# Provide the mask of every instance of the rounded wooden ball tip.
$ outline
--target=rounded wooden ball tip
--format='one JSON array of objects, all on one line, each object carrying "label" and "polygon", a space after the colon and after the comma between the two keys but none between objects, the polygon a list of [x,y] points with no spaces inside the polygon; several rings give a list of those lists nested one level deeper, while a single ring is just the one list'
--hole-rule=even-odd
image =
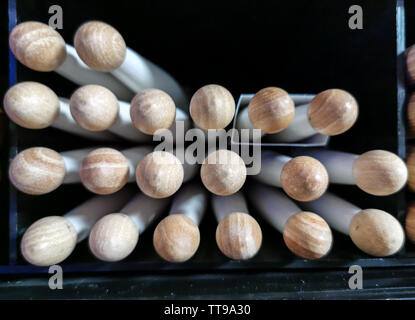
[{"label": "rounded wooden ball tip", "polygon": [[299,201],[312,201],[317,199],[324,194],[328,186],[329,180],[327,170],[320,161],[308,156],[301,156],[291,159],[289,162],[285,164],[281,173],[281,185],[285,192],[292,198]]},{"label": "rounded wooden ball tip", "polygon": [[252,258],[260,249],[262,241],[262,232],[260,227],[256,220],[251,216],[249,214],[236,212],[228,215],[220,222],[216,230],[216,242],[221,252],[226,256],[234,260],[244,260]]},{"label": "rounded wooden ball tip", "polygon": [[49,216],[41,219],[32,224],[25,232],[21,241],[21,252],[26,261],[33,265],[40,266],[48,266],[57,264],[63,261],[71,254],[75,247],[77,242],[77,233],[71,222],[65,218],[60,216]]},{"label": "rounded wooden ball tip", "polygon": [[99,148],[89,153],[83,160],[80,171],[80,178],[83,185],[89,190],[94,193],[103,195],[115,193],[124,187],[129,177],[129,166],[128,161],[121,152],[111,148]]},{"label": "rounded wooden ball tip", "polygon": [[130,116],[132,121],[137,129],[146,134],[153,135],[159,130],[168,129],[172,126],[176,116],[176,107],[174,101],[168,94],[161,90],[157,89],[146,89],[137,94],[132,100],[130,110]]},{"label": "rounded wooden ball tip", "polygon": [[409,100],[407,109],[408,127],[407,137],[410,138],[414,138],[415,136],[415,93],[412,93]]},{"label": "rounded wooden ball tip", "polygon": [[408,74],[408,78],[410,82],[411,83],[415,83],[415,45],[413,45],[407,49],[406,54],[406,61]]},{"label": "rounded wooden ball tip", "polygon": [[139,238],[139,233],[136,225],[132,219],[127,215],[120,213],[113,213],[105,216],[98,221],[91,230],[89,238],[89,247],[95,257],[103,261],[112,262],[121,260],[129,256],[136,246]]},{"label": "rounded wooden ball tip", "polygon": [[174,214],[166,217],[158,224],[154,232],[153,239],[154,248],[161,258],[169,262],[178,263],[189,260],[195,253],[199,247],[200,239],[200,234],[198,226],[189,218],[182,214]]},{"label": "rounded wooden ball tip", "polygon": [[119,110],[119,106],[117,98],[112,92],[103,86],[95,85],[87,85],[77,89],[72,95],[70,99],[70,112],[75,121],[83,128],[90,131],[102,131],[111,127],[117,119]]},{"label": "rounded wooden ball tip", "polygon": [[318,94],[310,103],[308,111],[308,118],[311,126],[318,132],[322,134],[331,136],[340,134],[345,132],[353,126],[357,119],[359,110],[357,102],[353,96],[344,90],[336,89],[329,89]]},{"label": "rounded wooden ball tip", "polygon": [[219,85],[211,84],[213,85],[207,85],[197,90],[192,97],[190,104],[190,113],[191,117],[196,124],[196,125],[205,130],[214,129],[224,129],[232,120],[235,113],[235,101],[231,93],[225,88]]},{"label": "rounded wooden ball tip", "polygon": [[244,161],[239,155],[232,151],[226,150],[219,150],[209,154],[204,161],[201,167],[201,178],[204,185],[209,191],[217,195],[224,196],[230,195],[235,193],[242,188],[246,180],[246,169]]},{"label": "rounded wooden ball tip", "polygon": [[109,72],[119,67],[125,59],[126,53],[126,44],[120,33],[110,25],[106,23],[98,21],[90,21],[80,26],[75,34],[74,41],[74,45],[79,56],[83,62],[93,69],[104,72]]},{"label": "rounded wooden ball tip", "polygon": [[55,70],[62,65],[66,58],[66,49],[65,42],[59,33],[49,26],[43,23],[32,21],[21,23],[14,27],[9,36],[9,46],[15,57],[24,65],[33,70],[46,72]]},{"label": "rounded wooden ball tip", "polygon": [[42,129],[50,126],[59,116],[60,106],[58,97],[51,89],[44,85],[36,82],[21,82],[11,87],[5,94],[3,102],[4,109],[9,118],[15,123],[22,127],[29,129]]},{"label": "rounded wooden ball tip", "polygon": [[299,212],[288,219],[284,227],[283,234],[284,241],[288,248],[296,255],[302,258],[312,260],[322,258],[328,254],[332,246],[332,242],[333,242],[331,229],[324,219],[312,212]]},{"label": "rounded wooden ball tip", "polygon": [[290,96],[285,90],[275,87],[268,87],[257,92],[251,100],[248,106],[248,115],[251,122],[255,128],[260,129],[265,133],[271,134],[279,132],[285,129],[291,123],[294,118],[295,112],[295,106],[294,102]]},{"label": "rounded wooden ball tip", "polygon": [[183,167],[179,159],[169,152],[160,151],[156,151],[147,155],[141,160],[136,169],[136,180],[139,187],[143,193],[152,198],[165,198],[171,196],[179,189],[182,184],[184,175]]},{"label": "rounded wooden ball tip", "polygon": [[401,249],[405,240],[404,230],[398,220],[391,215],[384,211],[375,209],[367,209],[361,211],[352,218],[349,229],[350,237],[356,246],[367,254],[378,257],[383,257],[393,255]]},{"label": "rounded wooden ball tip", "polygon": [[50,149],[42,147],[33,147],[20,152],[12,161],[9,168],[9,178],[13,185],[19,190],[25,193],[33,195],[40,195],[48,193],[59,187],[62,183],[66,173],[66,169],[64,161],[60,154]]},{"label": "rounded wooden ball tip", "polygon": [[408,170],[404,162],[395,154],[384,150],[373,150],[363,154],[354,162],[353,169],[353,175],[358,187],[367,193],[378,196],[384,196],[394,194],[403,188],[407,181],[408,177]]},{"label": "rounded wooden ball tip", "polygon": [[408,171],[408,185],[410,189],[410,190],[415,192],[415,147],[413,146],[408,146],[407,158],[406,163]]},{"label": "rounded wooden ball tip", "polygon": [[408,206],[408,208],[406,216],[405,226],[406,234],[409,239],[412,243],[415,243],[415,201],[411,201]]}]

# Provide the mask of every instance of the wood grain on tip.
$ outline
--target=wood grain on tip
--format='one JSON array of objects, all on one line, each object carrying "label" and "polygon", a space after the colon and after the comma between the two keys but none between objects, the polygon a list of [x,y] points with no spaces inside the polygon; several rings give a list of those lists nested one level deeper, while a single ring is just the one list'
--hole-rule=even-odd
[{"label": "wood grain on tip", "polygon": [[102,131],[111,127],[117,119],[119,111],[119,106],[117,98],[112,92],[103,86],[95,85],[87,85],[79,88],[73,93],[70,99],[70,112],[75,121],[83,128],[90,131]]},{"label": "wood grain on tip", "polygon": [[137,129],[146,134],[153,135],[159,130],[168,129],[172,126],[175,120],[176,112],[176,107],[174,101],[168,94],[161,90],[157,89],[146,89],[136,94],[136,95],[131,102],[130,115],[132,121]]},{"label": "wood grain on tip", "polygon": [[124,187],[129,177],[129,165],[127,160],[121,152],[111,148],[99,148],[88,154],[88,156],[83,159],[80,171],[80,176],[82,184],[90,191],[99,194],[109,194],[114,193]]},{"label": "wood grain on tip", "polygon": [[44,85],[36,82],[21,82],[11,87],[5,94],[3,102],[4,109],[9,118],[15,123],[25,128],[32,129],[42,129],[50,126],[58,118],[60,109],[59,100],[56,94],[51,89]]},{"label": "wood grain on tip", "polygon": [[308,212],[299,212],[288,219],[285,225],[283,233],[284,242],[293,253],[298,256],[305,259],[318,259],[327,255],[331,248],[333,242],[331,229],[324,219],[314,213]]},{"label": "wood grain on tip", "polygon": [[367,209],[361,211],[352,218],[349,229],[351,239],[358,248],[370,255],[378,257],[384,257],[392,255],[398,252],[403,246],[405,239],[403,228],[397,219],[385,211],[374,209]]},{"label": "wood grain on tip", "polygon": [[164,260],[176,263],[187,261],[193,256],[199,247],[200,239],[200,234],[198,226],[189,218],[182,214],[172,214],[163,219],[157,226],[154,232],[153,239],[153,244],[156,251]]},{"label": "wood grain on tip", "polygon": [[204,185],[209,191],[217,195],[225,196],[233,194],[242,188],[246,180],[246,167],[244,161],[239,155],[232,151],[226,150],[219,150],[209,154],[204,161],[201,167],[201,178]]},{"label": "wood grain on tip", "polygon": [[197,90],[191,98],[190,107],[190,113],[191,117],[196,124],[196,125],[205,130],[214,129],[224,129],[232,120],[235,113],[235,101],[231,93],[225,88],[219,85],[207,85]]},{"label": "wood grain on tip", "polygon": [[74,41],[74,45],[79,56],[83,62],[93,69],[104,72],[108,72],[112,71],[120,66],[124,60],[126,55],[126,45],[124,40],[120,33],[114,28],[108,24],[98,21],[90,21],[80,26],[75,34]]},{"label": "wood grain on tip", "polygon": [[49,193],[59,187],[63,182],[66,172],[65,164],[60,154],[51,149],[40,147],[33,147],[20,152],[12,161],[9,168],[9,178],[13,185],[19,190],[27,194],[38,195]]},{"label": "wood grain on tip", "polygon": [[299,201],[310,201],[315,200],[324,194],[328,186],[329,180],[327,171],[323,165],[317,160],[311,157],[305,156],[300,156],[294,158],[284,165],[281,174],[281,184],[284,191],[292,198]]},{"label": "wood grain on tip", "polygon": [[380,196],[385,196],[393,194],[402,189],[406,183],[408,178],[408,170],[404,162],[395,154],[384,150],[373,150],[363,154],[354,162],[353,169],[353,176],[358,187],[369,194]]},{"label": "wood grain on tip", "polygon": [[308,111],[308,118],[311,126],[319,133],[332,136],[340,134],[345,132],[353,126],[357,119],[359,110],[357,102],[353,96],[344,90],[336,89],[329,89],[318,94],[310,103]]},{"label": "wood grain on tip", "polygon": [[254,127],[261,130],[266,133],[270,134],[279,132],[286,128],[291,123],[294,118],[295,112],[295,106],[294,102],[288,93],[282,89],[274,87],[268,87],[257,92],[251,100],[248,106],[248,112],[249,118]]},{"label": "wood grain on tip", "polygon": [[182,184],[184,175],[183,167],[179,159],[170,153],[162,151],[156,151],[147,155],[141,160],[136,169],[136,181],[141,191],[150,197],[155,198],[165,198],[171,196],[179,189]]},{"label": "wood grain on tip", "polygon": [[57,216],[49,216],[41,219],[32,224],[25,232],[21,241],[21,252],[24,258],[30,263],[37,266],[48,266],[57,264],[63,261],[71,254],[75,247],[77,242],[77,234],[75,229],[71,222],[63,217]]},{"label": "wood grain on tip", "polygon": [[103,261],[111,262],[123,260],[125,258],[130,255],[136,246],[139,238],[139,233],[136,225],[132,219],[127,215],[120,213],[114,213],[105,216],[99,220],[93,227],[89,236],[89,247],[95,257]]},{"label": "wood grain on tip", "polygon": [[248,214],[235,212],[228,215],[220,222],[216,230],[216,241],[219,248],[222,253],[229,258],[236,260],[244,260],[249,259],[256,255],[261,246],[262,240],[262,232],[260,227],[256,220]]},{"label": "wood grain on tip", "polygon": [[30,69],[46,72],[55,70],[62,65],[66,58],[66,48],[64,39],[53,28],[43,23],[31,21],[21,23],[14,27],[9,36],[9,45],[11,50],[17,59],[19,61]]}]

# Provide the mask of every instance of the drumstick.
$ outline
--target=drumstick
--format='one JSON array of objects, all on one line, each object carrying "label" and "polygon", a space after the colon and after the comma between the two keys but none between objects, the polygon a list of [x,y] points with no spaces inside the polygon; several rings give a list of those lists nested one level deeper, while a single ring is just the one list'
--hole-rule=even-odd
[{"label": "drumstick", "polygon": [[[407,116],[408,120],[407,133],[407,138],[412,139],[410,138],[415,138],[415,94],[413,93],[412,93],[409,99],[408,105],[407,108]],[[415,70],[412,71],[415,73]]]},{"label": "drumstick", "polygon": [[407,157],[406,164],[408,171],[408,185],[410,190],[414,192],[415,190],[415,149],[413,145],[408,145],[407,148]]},{"label": "drumstick", "polygon": [[101,260],[109,262],[113,262],[122,260],[129,256],[136,247],[139,237],[147,228],[165,209],[169,203],[169,199],[154,199],[140,193],[131,200],[117,213],[111,213],[101,218],[92,228],[89,238],[89,247],[94,256]]},{"label": "drumstick", "polygon": [[292,198],[299,201],[310,201],[319,198],[326,190],[328,186],[328,175],[324,166],[317,160],[311,157],[304,157],[304,156],[292,158],[281,154],[270,151],[266,151],[261,153],[261,172],[257,175],[252,177],[259,181],[272,186],[282,187],[285,192]]},{"label": "drumstick", "polygon": [[201,168],[201,178],[204,185],[209,191],[217,195],[221,195],[223,196],[235,193],[242,188],[246,180],[246,169],[244,161],[239,155],[232,151],[226,150],[218,150],[209,154],[204,161]]},{"label": "drumstick", "polygon": [[382,150],[377,150],[369,151],[360,155],[342,152],[316,149],[312,150],[306,150],[296,151],[299,154],[312,156],[322,162],[328,172],[330,182],[339,184],[356,185],[364,191],[370,194],[378,196],[384,196],[393,194],[401,190],[406,183],[408,178],[408,171],[404,162],[396,155],[390,152]]},{"label": "drumstick", "polygon": [[15,123],[22,127],[29,129],[42,129],[51,126],[61,130],[92,139],[99,140],[105,140],[110,141],[118,139],[108,132],[91,132],[83,128],[79,127],[72,117],[70,112],[69,101],[63,98],[58,98],[54,92],[45,85],[35,82],[21,82],[11,87],[7,92],[4,97],[3,103],[5,111],[10,119]]},{"label": "drumstick", "polygon": [[256,183],[249,188],[247,194],[250,200],[261,215],[274,227],[283,234],[283,238],[286,245],[295,255],[305,259],[318,259],[327,255],[331,249],[333,240],[331,229],[324,219],[312,212],[304,212],[292,201],[279,190]]},{"label": "drumstick", "polygon": [[32,224],[25,232],[21,241],[21,252],[26,261],[37,266],[48,266],[60,263],[66,259],[73,251],[76,245],[87,237],[91,228],[98,219],[106,214],[119,210],[133,195],[132,189],[125,189],[114,194],[105,196],[96,196],[78,206],[63,216],[49,216],[41,219]]},{"label": "drumstick", "polygon": [[65,44],[64,40],[59,33],[49,26],[43,23],[31,21],[21,23],[14,27],[9,36],[9,43],[11,50],[18,61],[27,67],[34,70],[43,72],[54,71],[77,84],[81,85],[92,84],[96,84],[101,85],[111,90],[120,99],[129,101],[133,95],[131,91],[110,74],[106,73],[98,72],[86,66],[78,56],[74,47]]},{"label": "drumstick", "polygon": [[406,49],[406,65],[408,74],[408,79],[411,84],[415,83],[415,45],[413,45]]},{"label": "drumstick", "polygon": [[301,204],[301,208],[315,212],[324,218],[330,226],[340,232],[350,236],[354,244],[361,250],[370,255],[378,257],[383,257],[393,255],[401,249],[405,240],[404,230],[398,220],[388,213],[384,211],[376,209],[367,209],[363,210],[344,200],[330,193],[327,193],[317,200]]},{"label": "drumstick", "polygon": [[219,224],[216,230],[216,240],[218,247],[223,254],[228,257],[235,260],[246,260],[252,258],[260,249],[262,241],[262,232],[260,226],[253,217],[249,215],[245,199],[240,191],[229,196],[220,196],[212,195],[212,205],[215,216]]},{"label": "drumstick", "polygon": [[414,202],[413,200],[409,202],[407,212],[406,214],[405,225],[406,234],[409,240],[413,243],[415,243],[415,200]]},{"label": "drumstick", "polygon": [[85,23],[79,27],[75,34],[74,43],[77,53],[84,62],[93,69],[104,72],[111,72],[118,79],[133,91],[138,92],[147,88],[157,88],[167,92],[175,101],[179,105],[186,105],[186,98],[179,84],[167,73],[152,63],[145,59],[133,50],[127,47],[123,38],[117,30],[108,24],[98,21],[91,21]]},{"label": "drumstick", "polygon": [[200,234],[198,226],[205,213],[207,205],[207,194],[200,183],[189,183],[180,189],[174,196],[172,204],[168,216],[161,221],[157,226],[154,232],[153,239],[153,244],[156,251],[164,260],[177,263],[189,260],[195,253],[199,247],[200,239]]}]

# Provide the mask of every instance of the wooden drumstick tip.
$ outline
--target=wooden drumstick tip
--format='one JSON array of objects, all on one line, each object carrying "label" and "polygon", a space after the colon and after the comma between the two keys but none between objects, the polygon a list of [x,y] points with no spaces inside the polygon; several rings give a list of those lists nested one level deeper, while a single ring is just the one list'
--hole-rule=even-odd
[{"label": "wooden drumstick tip", "polygon": [[401,249],[405,240],[404,230],[398,220],[388,213],[384,211],[375,209],[366,209],[356,214],[351,221],[349,231],[351,239],[357,247],[366,253],[378,257],[383,257],[393,255]]},{"label": "wooden drumstick tip", "polygon": [[286,163],[281,172],[281,184],[284,191],[292,198],[299,201],[312,201],[317,199],[324,194],[328,186],[329,181],[328,174],[324,166],[317,160],[311,157],[305,156],[300,156],[292,159]]},{"label": "wooden drumstick tip", "polygon": [[201,166],[201,178],[204,185],[209,191],[217,195],[224,196],[230,195],[235,193],[242,188],[246,180],[246,169],[244,161],[239,155],[232,151],[226,150],[218,150],[208,155]]},{"label": "wooden drumstick tip", "polygon": [[[409,100],[407,109],[408,127],[407,134],[407,138],[414,138],[415,136],[415,93],[412,93]],[[413,71],[415,72],[415,68]]]},{"label": "wooden drumstick tip", "polygon": [[83,185],[89,190],[94,193],[103,195],[114,193],[124,187],[129,177],[129,166],[128,161],[121,152],[111,148],[100,148],[91,152],[83,159],[80,171],[80,178]]},{"label": "wooden drumstick tip", "polygon": [[360,155],[354,163],[353,168],[353,176],[358,187],[369,194],[380,196],[384,196],[394,194],[403,188],[407,181],[408,177],[408,170],[404,162],[396,155],[390,152],[382,150],[373,150]]},{"label": "wooden drumstick tip", "polygon": [[153,244],[156,251],[164,260],[175,263],[185,262],[191,258],[196,252],[199,246],[200,240],[200,234],[198,226],[189,218],[182,214],[172,214],[163,219],[157,226],[154,232],[153,239]]},{"label": "wooden drumstick tip", "polygon": [[235,111],[235,101],[231,93],[225,88],[219,85],[211,84],[212,85],[207,85],[197,90],[192,97],[190,104],[190,113],[191,117],[196,124],[196,125],[205,130],[214,129],[223,129],[232,121]]},{"label": "wooden drumstick tip", "polygon": [[130,255],[136,246],[139,238],[139,232],[135,223],[129,216],[121,213],[114,213],[105,216],[96,223],[92,229],[89,238],[89,247],[95,257],[103,261],[111,262],[123,260],[125,258]]},{"label": "wooden drumstick tip", "polygon": [[248,106],[248,115],[250,120],[254,127],[260,129],[265,133],[270,134],[279,132],[286,128],[291,123],[294,118],[295,112],[295,105],[291,97],[285,90],[275,87],[268,87],[257,92],[251,100]]},{"label": "wooden drumstick tip", "polygon": [[157,89],[145,89],[136,95],[131,102],[130,115],[132,121],[137,129],[146,134],[153,135],[155,134],[157,130],[168,129],[172,126],[176,116],[176,107],[174,101],[168,94],[161,90]]},{"label": "wooden drumstick tip", "polygon": [[415,148],[413,145],[409,145],[408,147],[406,165],[407,165],[408,173],[408,185],[410,189],[410,190],[415,192]]},{"label": "wooden drumstick tip", "polygon": [[406,62],[407,66],[408,78],[410,83],[414,83],[415,81],[415,45],[411,45],[406,51]]},{"label": "wooden drumstick tip", "polygon": [[62,65],[66,58],[66,49],[65,42],[59,33],[49,26],[43,23],[31,21],[21,23],[14,27],[9,36],[9,46],[15,57],[24,65],[33,70],[45,72],[54,70]]},{"label": "wooden drumstick tip", "polygon": [[329,89],[318,94],[310,103],[308,111],[308,118],[311,126],[318,132],[322,134],[331,136],[340,134],[345,132],[353,126],[357,119],[359,111],[358,104],[354,97],[346,91],[338,89]]},{"label": "wooden drumstick tip", "polygon": [[33,195],[41,195],[51,192],[59,187],[63,182],[66,172],[65,162],[60,154],[51,149],[40,147],[33,147],[20,152],[12,161],[9,168],[9,178],[13,185],[19,190],[25,193]]},{"label": "wooden drumstick tip", "polygon": [[126,44],[120,33],[113,27],[106,23],[98,21],[91,21],[85,23],[79,27],[75,34],[74,41],[74,45],[79,56],[83,62],[93,69],[104,72],[108,72],[112,71],[120,66],[124,60],[126,55]]},{"label": "wooden drumstick tip", "polygon": [[44,85],[36,82],[21,82],[9,88],[4,97],[3,104],[5,112],[12,121],[22,127],[29,129],[42,129],[50,126],[58,118],[60,110],[59,98],[57,96],[51,89]]},{"label": "wooden drumstick tip", "polygon": [[179,189],[182,184],[184,175],[183,167],[179,159],[169,152],[160,151],[156,151],[147,155],[141,160],[136,169],[136,181],[141,191],[151,198],[165,198],[171,196]]},{"label": "wooden drumstick tip", "polygon": [[409,239],[412,243],[415,243],[415,201],[411,201],[408,206],[408,208],[406,216],[405,226],[406,234]]},{"label": "wooden drumstick tip", "polygon": [[63,261],[71,254],[75,247],[77,242],[77,233],[72,223],[63,217],[57,216],[49,216],[41,219],[32,224],[25,232],[21,241],[21,252],[26,261],[33,265],[40,266],[48,266],[57,264]]},{"label": "wooden drumstick tip", "polygon": [[288,219],[284,227],[283,234],[284,242],[291,251],[298,256],[305,259],[319,259],[327,255],[331,249],[333,241],[331,229],[325,220],[315,213],[309,212],[299,212]]},{"label": "wooden drumstick tip", "polygon": [[244,260],[249,259],[256,255],[261,246],[262,240],[262,232],[260,226],[254,218],[248,214],[236,212],[228,215],[223,219],[220,222],[216,230],[216,242],[221,252],[226,256],[234,260]]},{"label": "wooden drumstick tip", "polygon": [[117,98],[112,92],[103,86],[95,85],[87,85],[77,89],[72,95],[70,99],[70,111],[72,116],[79,126],[90,131],[102,131],[111,127],[117,119],[119,111],[119,106]]}]

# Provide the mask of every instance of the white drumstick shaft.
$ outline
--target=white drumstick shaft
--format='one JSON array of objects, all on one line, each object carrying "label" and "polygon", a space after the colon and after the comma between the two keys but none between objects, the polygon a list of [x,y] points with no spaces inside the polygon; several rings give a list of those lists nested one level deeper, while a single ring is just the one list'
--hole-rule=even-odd
[{"label": "white drumstick shaft", "polygon": [[59,68],[55,70],[57,73],[79,85],[95,84],[104,86],[113,92],[119,99],[123,100],[130,101],[134,95],[134,93],[109,73],[98,72],[90,68],[80,59],[73,46],[66,44],[67,57],[64,62]]},{"label": "white drumstick shaft", "polygon": [[142,193],[140,194],[134,197],[124,208],[119,211],[127,215],[133,220],[137,227],[140,235],[160,214],[162,214],[167,207],[169,203],[169,198],[157,199],[149,197]]},{"label": "white drumstick shaft", "polygon": [[181,188],[175,195],[168,215],[177,214],[182,214],[186,216],[192,220],[196,225],[199,225],[201,220],[202,219],[207,207],[207,193],[200,183],[189,183]]},{"label": "white drumstick shaft", "polygon": [[281,187],[281,174],[282,170],[286,163],[290,161],[293,158],[281,154],[269,151],[264,151],[261,156],[261,172],[257,175],[253,176],[256,180],[260,181],[269,185]]},{"label": "white drumstick shaft", "polygon": [[133,188],[125,188],[111,195],[100,196],[96,196],[80,205],[64,215],[73,225],[78,235],[78,242],[80,242],[87,237],[93,225],[102,217],[111,213],[118,212],[123,206],[133,195]]},{"label": "white drumstick shaft", "polygon": [[326,220],[329,225],[338,231],[343,233],[349,236],[349,229],[350,223],[354,215],[361,211],[361,209],[350,203],[338,197],[333,194],[327,192],[323,196],[316,200],[308,202],[305,202],[300,204],[302,208],[319,214],[322,218]]},{"label": "white drumstick shaft", "polygon": [[254,205],[254,206],[267,221],[274,227],[282,233],[284,230],[285,224],[290,217],[300,212],[301,210],[297,205],[278,189],[259,184],[255,184],[250,187],[248,194],[250,200]]},{"label": "white drumstick shaft", "polygon": [[212,205],[215,216],[218,222],[219,222],[231,213],[237,212],[249,214],[247,206],[246,201],[241,191],[229,196],[222,196],[212,195]]},{"label": "white drumstick shaft", "polygon": [[128,182],[133,182],[136,180],[135,173],[138,164],[145,156],[151,152],[152,152],[152,148],[148,146],[145,146],[141,147],[136,147],[123,150],[120,152],[124,155],[128,162],[129,168],[129,175]]},{"label": "white drumstick shaft", "polygon": [[67,184],[70,183],[76,183],[80,182],[80,174],[79,174],[83,159],[91,152],[95,149],[89,148],[81,149],[62,152],[61,155],[65,164],[66,172],[63,182]]}]

